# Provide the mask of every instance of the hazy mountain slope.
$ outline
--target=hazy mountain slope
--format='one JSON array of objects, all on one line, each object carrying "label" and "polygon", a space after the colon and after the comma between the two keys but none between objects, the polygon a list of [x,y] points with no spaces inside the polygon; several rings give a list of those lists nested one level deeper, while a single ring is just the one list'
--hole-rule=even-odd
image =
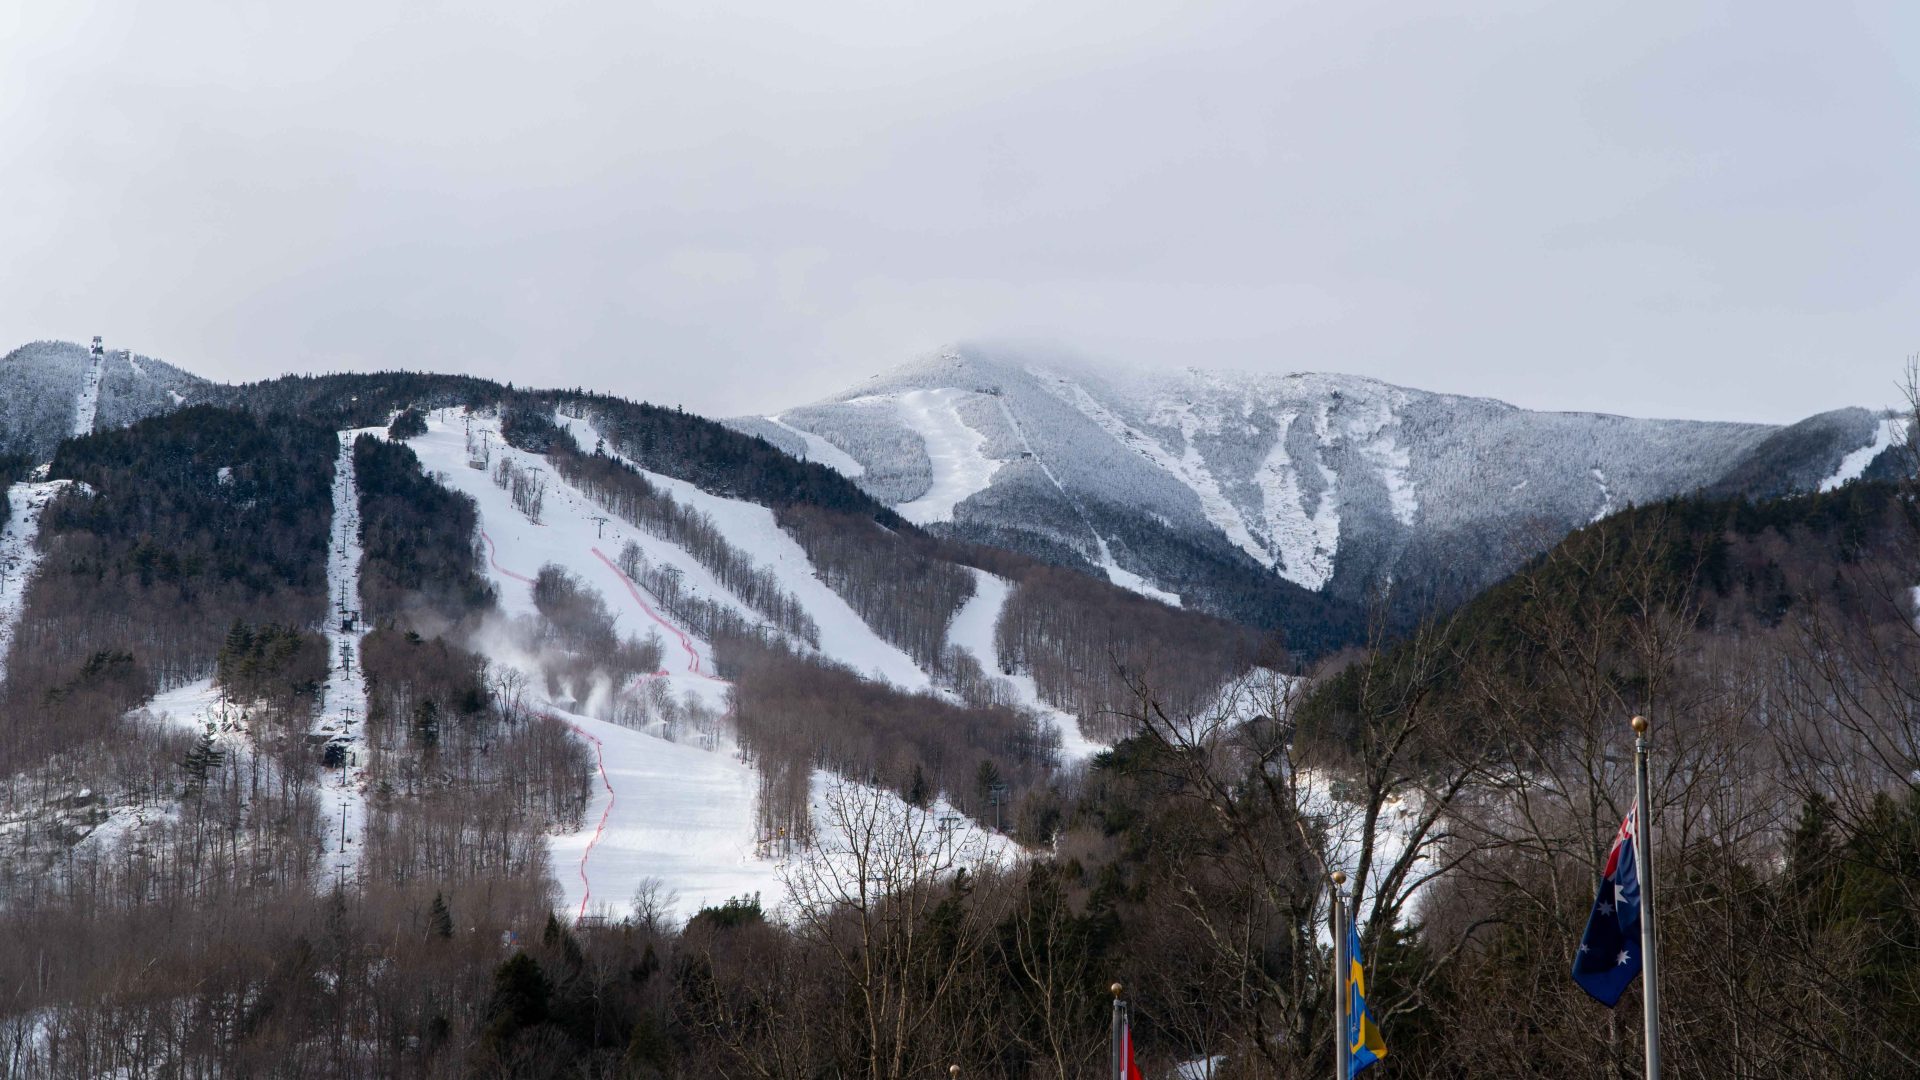
[{"label": "hazy mountain slope", "polygon": [[1305,373],[1281,376],[1184,370],[1117,372],[1055,355],[971,346],[942,351],[821,402],[734,425],[802,450],[826,445],[858,462],[860,487],[928,527],[1103,571],[1118,584],[1171,591],[1239,619],[1254,609],[1301,603],[1289,590],[1263,596],[1249,570],[1352,607],[1389,579],[1417,606],[1456,603],[1571,529],[1627,506],[1707,487],[1760,495],[1811,488],[1874,437],[1874,418],[1864,410],[1840,410],[1793,426],[1640,419],[1600,414],[1533,412],[1492,400],[1411,390],[1356,376]]}]

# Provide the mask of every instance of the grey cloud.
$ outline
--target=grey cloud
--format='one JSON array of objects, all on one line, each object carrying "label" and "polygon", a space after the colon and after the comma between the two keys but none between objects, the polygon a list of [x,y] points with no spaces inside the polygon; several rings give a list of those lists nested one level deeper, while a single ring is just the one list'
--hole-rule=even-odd
[{"label": "grey cloud", "polygon": [[1351,371],[1431,389],[1499,396],[1527,406],[1782,421],[1838,405],[1890,403],[1902,358],[1920,347],[1920,137],[1920,16],[1898,3],[1812,9],[1725,4],[1473,4],[1449,15],[1399,3],[708,3],[224,5],[205,2],[20,5],[0,40],[0,341],[102,334],[218,378],[391,365],[463,370],[524,382],[582,384],[727,415],[810,400],[951,339],[1024,336],[1131,363]]}]

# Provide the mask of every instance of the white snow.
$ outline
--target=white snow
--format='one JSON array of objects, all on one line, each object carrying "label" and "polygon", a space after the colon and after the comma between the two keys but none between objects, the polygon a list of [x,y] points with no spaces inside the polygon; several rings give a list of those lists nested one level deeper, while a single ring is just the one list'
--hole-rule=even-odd
[{"label": "white snow", "polygon": [[896,403],[902,423],[921,437],[932,466],[931,486],[923,496],[893,508],[905,519],[919,526],[953,519],[957,505],[988,486],[1002,463],[984,455],[985,436],[966,424],[957,410],[960,402],[973,395],[968,391],[951,388],[909,391],[900,395]]},{"label": "white snow", "polygon": [[[650,483],[670,493],[677,502],[706,514],[736,548],[748,555],[758,567],[774,573],[783,589],[802,603],[818,627],[821,653],[875,679],[914,691],[929,689],[931,680],[904,651],[880,638],[849,604],[820,579],[799,543],[780,528],[772,510],[759,504],[712,495],[685,481],[642,469],[609,449],[609,454],[639,471]],[[599,437],[589,421],[563,416],[556,417],[584,448],[593,446]],[[637,541],[655,562],[682,550],[634,529]],[[573,493],[556,475],[550,491],[563,487]],[[734,601],[750,618],[757,618],[744,604]],[[610,610],[620,610],[614,598],[609,598]],[[711,588],[726,592],[716,581]],[[668,554],[656,557],[656,547]],[[617,555],[617,548],[602,548]]]},{"label": "white snow", "polygon": [[1045,385],[1125,445],[1162,470],[1175,476],[1198,496],[1205,517],[1232,542],[1267,567],[1275,563],[1274,555],[1252,535],[1242,514],[1225,495],[1192,438],[1201,429],[1190,408],[1170,407],[1179,420],[1186,443],[1182,455],[1177,458],[1155,439],[1135,429],[1077,384],[1036,371]]},{"label": "white snow", "polygon": [[27,588],[42,556],[36,541],[42,515],[48,503],[71,483],[66,480],[14,483],[8,490],[10,513],[0,538],[0,680],[4,680],[7,661],[22,612]]},{"label": "white snow", "polygon": [[1106,540],[1093,525],[1079,501],[1070,494],[1044,459],[1036,453],[1030,440],[1004,399],[1000,397],[998,404],[1004,418],[1020,442],[1027,458],[1038,465],[1048,480],[1073,507],[1094,539],[1097,550],[1096,562],[1107,575],[1111,583],[1176,607],[1182,606],[1181,598],[1176,594],[1159,589],[1142,576],[1120,568]]},{"label": "white snow", "polygon": [[1212,1080],[1216,1072],[1221,1069],[1226,1060],[1226,1055],[1211,1055],[1179,1062],[1176,1066],[1176,1080]]},{"label": "white snow", "polygon": [[549,842],[554,871],[565,896],[563,910],[574,915],[627,913],[641,883],[654,878],[677,894],[676,913],[682,918],[736,896],[764,893],[770,906],[779,897],[778,863],[759,855],[755,829],[757,778],[753,769],[731,754],[678,743],[587,716],[553,711],[583,737],[596,760],[597,771],[584,831],[555,837]]},{"label": "white snow", "polygon": [[326,630],[331,665],[320,712],[310,730],[343,745],[346,763],[342,768],[321,770],[318,791],[327,876],[351,882],[357,875],[367,819],[366,774],[370,750],[365,735],[367,693],[360,661],[360,644],[368,628],[361,616],[360,573],[362,559],[359,498],[353,464],[353,444],[361,433],[381,435],[382,427],[342,431],[332,490],[333,510],[327,569],[329,595]]},{"label": "white snow", "polygon": [[[777,865],[755,851],[757,777],[724,739],[707,746],[671,741],[596,718],[548,707],[585,738],[599,768],[583,831],[550,838],[554,870],[573,914],[624,913],[643,882],[655,878],[677,895],[681,916],[738,895],[778,890]],[[626,542],[637,543],[653,563],[678,567],[685,588],[754,616],[685,551],[614,517],[560,478],[543,459],[502,444],[495,419],[475,416],[469,422],[493,451],[547,477],[547,496],[540,525],[529,521],[484,472],[467,468],[466,419],[448,410],[429,417],[428,433],[408,442],[437,480],[476,499],[488,558],[487,572],[509,617],[534,614],[529,584],[542,565],[557,564],[601,595],[626,632],[639,636],[657,628],[668,646],[666,670],[658,676],[677,696],[694,698],[713,711],[724,711],[729,685],[711,675],[711,646],[670,620],[613,562]],[[819,626],[824,653],[908,689],[926,689],[931,683],[903,652],[879,640],[851,608],[815,577],[804,554],[763,506],[715,497],[674,479],[646,472],[647,479],[713,518],[733,543],[779,576],[784,587],[803,601]],[[584,421],[559,417],[588,446],[598,440]],[[521,667],[521,657],[495,653],[493,662]]]},{"label": "white snow", "polygon": [[[1266,528],[1278,563],[1271,556],[1262,559],[1283,577],[1313,591],[1323,588],[1333,575],[1339,538],[1340,520],[1337,503],[1337,478],[1329,469],[1320,469],[1328,482],[1310,513],[1299,480],[1299,474],[1287,449],[1287,433],[1299,415],[1290,411],[1281,417],[1275,442],[1254,476],[1262,496]],[[1316,432],[1323,433],[1328,422],[1324,408],[1316,420]]]},{"label": "white snow", "polygon": [[1062,761],[1068,764],[1082,763],[1108,746],[1085,737],[1075,716],[1043,702],[1031,674],[1020,672],[1006,674],[1000,668],[994,634],[1013,586],[1004,579],[977,569],[971,569],[976,581],[973,595],[955,616],[948,632],[948,643],[972,655],[986,673],[1010,685],[1017,695],[1019,705],[1051,721],[1060,734]]},{"label": "white snow", "polygon": [[[1365,806],[1345,800],[1335,793],[1336,777],[1319,769],[1300,769],[1298,776],[1298,800],[1305,812],[1320,820],[1330,847],[1329,867],[1352,874],[1357,873],[1365,826]],[[1376,824],[1371,855],[1370,879],[1359,893],[1365,901],[1374,901],[1394,863],[1406,852],[1424,805],[1419,792],[1406,792],[1386,800]],[[1406,892],[1400,920],[1403,925],[1415,918],[1426,875],[1434,872],[1433,841],[1429,836],[1426,849],[1416,855],[1403,888]]]},{"label": "white snow", "polygon": [[785,422],[780,414],[764,417],[770,423],[799,437],[806,445],[808,459],[817,462],[835,470],[850,478],[856,479],[865,475],[866,467],[841,448],[823,437]]},{"label": "white snow", "polygon": [[1396,408],[1405,403],[1406,396],[1403,392],[1393,391],[1372,400],[1374,408],[1371,418],[1375,425],[1371,433],[1361,445],[1365,457],[1377,470],[1388,492],[1390,509],[1394,516],[1403,526],[1413,526],[1418,516],[1419,502],[1416,486],[1410,476],[1411,452],[1398,438]]},{"label": "white snow", "polygon": [[142,378],[147,377],[144,369],[138,362],[133,353],[130,350],[125,353],[125,357],[130,368],[134,376]]},{"label": "white snow", "polygon": [[1615,509],[1615,497],[1608,479],[1601,466],[1596,464],[1590,468],[1590,474],[1598,487],[1602,504],[1589,522],[1597,522],[1613,513]]},{"label": "white snow", "polygon": [[[682,918],[732,897],[759,893],[770,910],[782,901],[781,864],[758,844],[756,821],[757,776],[723,732],[706,739],[678,742],[548,703],[541,708],[574,728],[596,761],[593,791],[581,831],[550,837],[549,849],[568,913],[625,915],[639,889],[652,879],[678,896],[673,909]],[[436,480],[477,500],[488,572],[507,616],[533,615],[529,584],[542,565],[557,564],[601,595],[625,632],[639,636],[657,629],[665,640],[668,661],[654,680],[718,713],[726,708],[729,684],[711,675],[711,645],[673,622],[643,590],[620,573],[614,560],[626,542],[637,543],[651,562],[679,568],[684,588],[756,617],[686,552],[619,519],[561,479],[543,457],[512,449],[500,440],[496,419],[445,410],[428,417],[428,433],[408,442]],[[642,470],[646,479],[711,518],[727,537],[804,604],[820,629],[821,653],[908,690],[929,690],[932,681],[903,652],[879,639],[851,608],[816,577],[809,560],[765,506],[713,496],[679,480]],[[467,468],[467,426],[492,450],[545,477],[547,494],[540,524],[529,521],[484,471]],[[599,441],[589,421],[557,416],[585,448]],[[505,647],[487,649],[494,664],[524,668],[526,659]]]},{"label": "white snow", "polygon": [[1112,584],[1177,608],[1182,606],[1181,597],[1177,594],[1160,589],[1149,582],[1143,577],[1121,567],[1113,555],[1107,541],[1096,531],[1094,535],[1098,551],[1097,565],[1104,571]]},{"label": "white snow", "polygon": [[93,356],[76,402],[75,417],[71,435],[76,437],[92,434],[97,410],[98,396],[104,373],[104,354]]},{"label": "white snow", "polygon": [[1873,439],[1867,444],[1845,455],[1834,473],[1819,484],[1819,492],[1830,492],[1861,476],[1869,464],[1883,452],[1906,440],[1908,417],[1890,416],[1883,419],[1875,431]]}]

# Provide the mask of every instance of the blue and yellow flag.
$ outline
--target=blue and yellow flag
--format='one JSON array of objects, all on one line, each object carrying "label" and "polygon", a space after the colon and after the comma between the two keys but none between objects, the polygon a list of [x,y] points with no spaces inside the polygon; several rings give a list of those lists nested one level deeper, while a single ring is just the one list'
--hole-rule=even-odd
[{"label": "blue and yellow flag", "polygon": [[1364,971],[1359,936],[1353,920],[1349,919],[1347,929],[1347,1037],[1350,1053],[1348,1071],[1349,1080],[1387,1055],[1387,1049],[1379,1029],[1368,1012]]}]

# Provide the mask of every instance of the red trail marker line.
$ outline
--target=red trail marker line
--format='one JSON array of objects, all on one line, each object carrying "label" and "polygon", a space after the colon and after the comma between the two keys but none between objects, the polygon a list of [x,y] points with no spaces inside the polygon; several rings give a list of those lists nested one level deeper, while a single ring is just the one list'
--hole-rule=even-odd
[{"label": "red trail marker line", "polygon": [[522,582],[530,586],[534,585],[534,580],[509,570],[500,565],[497,560],[497,548],[494,541],[483,528],[479,533],[488,546],[490,564],[495,571],[503,576]]},{"label": "red trail marker line", "polygon": [[[591,885],[588,873],[588,862],[593,849],[600,841],[616,800],[615,793],[605,768],[603,746],[600,740],[580,726],[569,721],[561,721],[593,745],[599,774],[608,798],[595,830],[579,860],[578,872],[583,885],[583,894],[577,918],[584,918],[591,898]],[[549,719],[557,719],[551,714],[543,714]]]},{"label": "red trail marker line", "polygon": [[[594,747],[597,769],[608,798],[595,830],[579,860],[578,872],[583,885],[583,893],[578,916],[584,919],[591,897],[591,886],[587,865],[594,847],[600,842],[616,801],[615,792],[605,768],[603,743],[598,738],[577,724],[562,720],[565,724]],[[700,659],[689,636],[664,618],[645,601],[635,583],[595,546],[591,552],[613,571],[646,614],[677,637],[689,657],[688,672],[716,681],[726,681],[700,671]],[[490,565],[499,575],[533,586],[534,580],[507,569],[497,561],[497,545],[484,529],[479,532],[488,547]],[[655,673],[638,675],[635,684],[651,678],[666,677],[669,673],[663,670]],[[558,719],[550,713],[541,713],[549,719]]]},{"label": "red trail marker line", "polygon": [[688,672],[715,681],[726,681],[702,671],[699,656],[689,635],[664,618],[647,603],[636,584],[610,559],[599,548],[594,547],[591,552],[610,569],[626,587],[635,602],[657,623],[676,636],[688,657]]}]

